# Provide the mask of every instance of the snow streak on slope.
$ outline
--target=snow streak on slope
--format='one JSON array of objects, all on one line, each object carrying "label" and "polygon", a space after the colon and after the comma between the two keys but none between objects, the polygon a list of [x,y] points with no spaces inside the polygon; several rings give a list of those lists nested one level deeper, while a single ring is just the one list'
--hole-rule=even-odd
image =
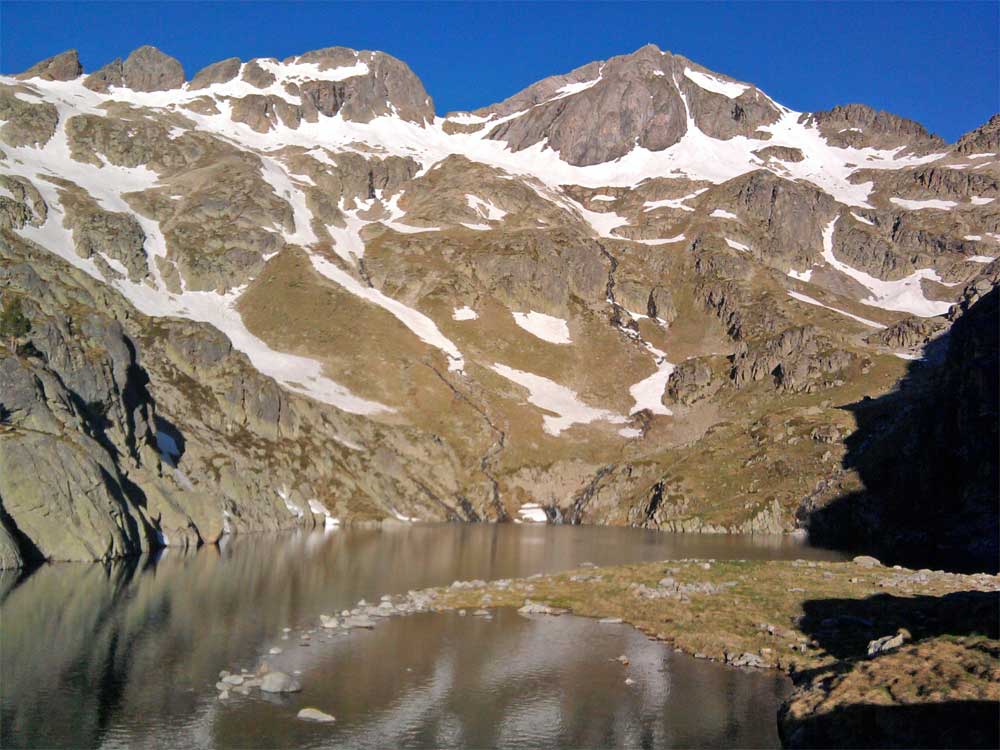
[{"label": "snow streak on slope", "polygon": [[585,424],[600,420],[619,425],[628,421],[621,415],[605,410],[593,408],[581,402],[575,392],[544,377],[515,369],[495,362],[491,369],[507,379],[527,389],[529,393],[528,402],[557,416],[543,415],[543,428],[546,433],[557,437],[565,430],[575,424]]},{"label": "snow streak on slope", "polygon": [[333,281],[351,293],[384,309],[395,317],[421,340],[443,352],[448,359],[448,366],[450,371],[464,371],[464,358],[456,345],[443,335],[432,320],[422,313],[386,295],[375,288],[366,286],[330,261],[316,254],[310,253],[309,258],[315,270],[325,277]]},{"label": "snow streak on slope", "polygon": [[883,281],[836,259],[833,253],[833,243],[835,227],[838,219],[834,218],[823,231],[823,258],[830,266],[855,280],[869,291],[870,296],[860,301],[865,304],[884,309],[904,312],[923,317],[930,317],[946,313],[950,308],[952,303],[926,299],[921,284],[922,280],[941,282],[939,275],[933,269],[921,269],[899,281]]},{"label": "snow streak on slope", "polygon": [[799,301],[812,305],[824,308],[855,320],[865,325],[879,329],[886,329],[885,325],[863,318],[843,310],[829,306],[809,296],[793,291],[788,291],[789,296]]}]

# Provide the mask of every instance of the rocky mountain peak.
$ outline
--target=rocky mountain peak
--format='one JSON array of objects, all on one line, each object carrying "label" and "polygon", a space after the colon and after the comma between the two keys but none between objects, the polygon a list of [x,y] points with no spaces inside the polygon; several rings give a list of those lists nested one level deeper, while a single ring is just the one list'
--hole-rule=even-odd
[{"label": "rocky mountain peak", "polygon": [[722,139],[755,133],[759,127],[776,122],[781,109],[754,87],[712,72],[684,58],[649,44],[629,54],[582,66],[564,75],[547,78],[497,105],[478,110],[474,116],[497,121],[487,137],[505,141],[516,151],[544,142],[570,164],[584,166],[619,159],[636,146],[658,152],[678,143],[688,130],[690,121],[707,136]]},{"label": "rocky mountain peak", "polygon": [[119,58],[114,60],[86,78],[83,84],[94,91],[105,92],[112,87],[124,87],[140,92],[162,91],[180,88],[186,80],[182,64],[176,59],[149,45],[145,45],[134,50],[123,63]]},{"label": "rocky mountain peak", "polygon": [[84,72],[80,63],[77,50],[71,49],[59,54],[40,61],[16,77],[22,80],[27,80],[33,78],[39,78],[46,80],[66,81],[75,79]]}]

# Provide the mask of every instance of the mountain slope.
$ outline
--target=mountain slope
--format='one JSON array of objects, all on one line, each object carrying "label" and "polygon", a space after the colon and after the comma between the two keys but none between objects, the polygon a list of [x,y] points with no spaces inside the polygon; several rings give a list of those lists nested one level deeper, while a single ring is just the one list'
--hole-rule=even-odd
[{"label": "mountain slope", "polygon": [[[991,144],[989,124],[951,148],[910,121],[853,104],[823,113],[793,113],[756,89],[651,46],[539,82],[498,105],[441,118],[410,68],[384,53],[330,48],[287,59],[223,60],[184,82],[176,61],[148,46],[87,76],[71,51],[0,82],[0,272],[4,296],[21,300],[34,328],[17,353],[4,352],[2,455],[35,450],[59,476],[66,442],[91,456],[92,470],[68,488],[59,510],[34,497],[26,463],[10,459],[0,478],[6,565],[28,558],[93,559],[157,545],[215,540],[222,532],[363,519],[413,518],[627,523],[682,530],[779,531],[795,528],[795,511],[823,479],[838,473],[853,418],[835,406],[889,390],[928,340],[948,329],[944,315],[970,284],[994,283],[1000,246],[1000,160],[970,144]],[[81,325],[91,318],[113,328],[127,355],[116,355]],[[65,529],[82,496],[102,522],[92,529]],[[38,410],[60,414],[36,447]],[[142,389],[117,376],[85,376],[98,362],[101,373],[132,372]],[[94,500],[97,486],[116,488],[111,499]]]}]

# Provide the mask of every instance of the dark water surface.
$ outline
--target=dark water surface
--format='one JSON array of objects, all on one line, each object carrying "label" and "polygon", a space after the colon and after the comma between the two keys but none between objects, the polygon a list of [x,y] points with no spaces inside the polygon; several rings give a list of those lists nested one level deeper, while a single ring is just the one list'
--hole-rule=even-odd
[{"label": "dark water surface", "polygon": [[[505,609],[490,621],[446,612],[383,620],[375,630],[338,635],[316,634],[309,648],[281,638],[283,628],[314,628],[319,615],[354,606],[358,600],[472,578],[495,579],[568,569],[586,561],[609,564],[684,558],[831,559],[837,554],[798,544],[786,538],[674,535],[631,529],[516,525],[420,525],[371,530],[352,530],[234,538],[222,546],[112,564],[44,565],[26,576],[0,573],[0,746],[5,747],[487,747],[606,746],[667,747],[717,746],[776,747],[775,712],[789,685],[777,674],[742,672],[677,654],[628,627],[572,617],[527,618]],[[265,700],[258,691],[221,702],[214,687],[220,669],[251,668],[275,644],[286,650],[271,661],[284,671],[302,670],[302,693]],[[294,717],[306,705],[335,714],[336,724],[309,724]],[[614,660],[627,654],[628,669]]]}]

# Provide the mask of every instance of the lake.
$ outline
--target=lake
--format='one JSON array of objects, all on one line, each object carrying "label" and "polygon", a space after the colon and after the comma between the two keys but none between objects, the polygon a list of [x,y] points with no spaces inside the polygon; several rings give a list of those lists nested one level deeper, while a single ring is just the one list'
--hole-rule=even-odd
[{"label": "lake", "polygon": [[[0,744],[4,747],[461,747],[622,746],[627,747],[778,746],[774,712],[791,687],[778,673],[741,671],[678,653],[625,625],[605,625],[578,617],[527,617],[502,609],[490,620],[453,613],[427,613],[382,621],[376,629],[334,634],[317,631],[305,647],[297,634],[317,626],[319,615],[352,607],[360,600],[463,580],[508,578],[564,570],[588,562],[602,565],[686,558],[745,559],[839,559],[839,555],[784,537],[668,534],[646,530],[581,526],[428,524],[225,538],[223,545],[186,552],[170,549],[148,557],[107,564],[49,564],[26,574],[0,572]],[[264,699],[259,691],[220,702],[215,685],[220,670],[252,669],[273,645],[284,649],[273,661],[284,671],[300,670],[303,692]],[[334,724],[308,723],[295,717],[307,705],[337,716]],[[630,660],[627,670],[615,659],[623,654]]]}]

